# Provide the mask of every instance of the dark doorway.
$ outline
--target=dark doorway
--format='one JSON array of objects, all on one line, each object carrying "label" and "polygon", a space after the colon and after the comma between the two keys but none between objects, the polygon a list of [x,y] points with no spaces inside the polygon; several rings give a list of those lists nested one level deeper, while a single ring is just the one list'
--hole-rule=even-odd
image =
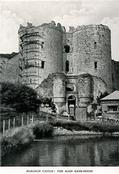
[{"label": "dark doorway", "polygon": [[70,46],[69,45],[65,45],[64,47],[65,53],[69,53],[70,51]]},{"label": "dark doorway", "polygon": [[65,65],[65,69],[66,73],[69,72],[69,62],[70,61],[66,60]]},{"label": "dark doorway", "polygon": [[68,97],[68,110],[69,114],[75,118],[76,102],[76,97],[73,95],[72,95]]}]

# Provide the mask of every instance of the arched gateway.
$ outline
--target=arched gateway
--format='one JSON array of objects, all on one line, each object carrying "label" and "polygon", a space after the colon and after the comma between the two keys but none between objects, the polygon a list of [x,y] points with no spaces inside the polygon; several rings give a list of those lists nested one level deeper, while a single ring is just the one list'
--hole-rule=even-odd
[{"label": "arched gateway", "polygon": [[74,95],[70,95],[68,98],[68,110],[69,114],[75,118],[76,102],[76,97]]}]

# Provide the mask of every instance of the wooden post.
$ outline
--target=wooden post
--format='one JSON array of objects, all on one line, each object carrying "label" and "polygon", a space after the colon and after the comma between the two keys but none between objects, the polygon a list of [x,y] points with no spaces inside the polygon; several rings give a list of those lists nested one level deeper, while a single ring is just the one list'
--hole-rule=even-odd
[{"label": "wooden post", "polygon": [[5,120],[3,120],[3,135],[5,131]]},{"label": "wooden post", "polygon": [[34,120],[33,117],[33,113],[32,115],[32,124]]},{"label": "wooden post", "polygon": [[13,129],[15,126],[15,116],[13,119]]},{"label": "wooden post", "polygon": [[70,115],[68,113],[68,122],[70,119]]},{"label": "wooden post", "polygon": [[96,120],[96,115],[97,111],[95,109],[94,114],[94,120]]},{"label": "wooden post", "polygon": [[24,117],[22,116],[21,120],[22,118],[22,124],[21,124],[23,127],[24,123]]},{"label": "wooden post", "polygon": [[10,118],[8,121],[8,130],[10,130]]},{"label": "wooden post", "polygon": [[27,114],[27,126],[29,122],[29,116]]}]

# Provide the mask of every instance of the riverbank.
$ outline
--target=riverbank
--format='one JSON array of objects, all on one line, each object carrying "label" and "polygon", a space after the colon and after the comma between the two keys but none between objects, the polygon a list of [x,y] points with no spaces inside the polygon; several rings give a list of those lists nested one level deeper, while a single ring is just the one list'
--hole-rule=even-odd
[{"label": "riverbank", "polygon": [[119,126],[109,125],[101,123],[91,122],[86,122],[80,123],[82,122],[69,121],[57,120],[59,121],[47,122],[42,122],[36,121],[33,123],[32,123],[27,126],[16,128],[10,130],[0,137],[1,145],[1,156],[4,156],[8,154],[13,151],[17,151],[22,149],[26,147],[36,139],[39,139],[47,137],[59,136],[66,135],[64,136],[73,135],[77,135],[82,136],[86,135],[87,137],[90,136],[96,137],[107,136],[119,136]]},{"label": "riverbank", "polygon": [[53,131],[53,127],[48,123],[36,121],[36,122],[33,123],[28,125],[28,126],[19,127],[6,131],[5,134],[0,136],[1,148],[1,157],[6,155],[13,151],[17,151],[22,149],[29,145],[31,143],[32,143],[35,138],[41,138],[51,136]]},{"label": "riverbank", "polygon": [[96,120],[92,121],[81,122],[79,121],[74,121],[68,120],[70,121],[62,120],[59,120],[55,121],[49,123],[54,127],[62,127],[64,129],[72,131],[87,131],[91,132],[92,131],[98,133],[100,132],[104,134],[107,133],[119,132],[119,124],[117,123],[115,124],[106,122],[94,121]]}]

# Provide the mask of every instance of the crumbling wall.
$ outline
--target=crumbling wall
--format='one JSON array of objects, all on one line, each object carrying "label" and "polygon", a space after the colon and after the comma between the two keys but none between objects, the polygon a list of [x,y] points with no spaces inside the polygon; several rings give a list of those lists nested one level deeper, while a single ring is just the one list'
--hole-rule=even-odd
[{"label": "crumbling wall", "polygon": [[77,84],[78,94],[79,106],[86,106],[91,102],[93,101],[93,88],[94,84],[93,83],[93,79],[91,75],[89,74],[81,74],[80,76],[79,74],[77,81],[78,79]]},{"label": "crumbling wall", "polygon": [[93,85],[94,83],[93,90],[93,100],[96,101],[97,97],[100,97],[100,95],[105,93],[106,91],[107,93],[107,86],[105,82],[99,77],[94,76],[92,77],[93,79]]},{"label": "crumbling wall", "polygon": [[66,104],[66,77],[64,73],[55,73],[53,79],[53,100],[55,104],[57,104],[58,107],[61,107]]},{"label": "crumbling wall", "polygon": [[40,85],[35,89],[38,95],[44,98],[53,98],[53,79],[54,75],[53,74],[49,74],[49,76],[45,79],[44,79]]},{"label": "crumbling wall", "polygon": [[106,91],[107,93],[107,86],[105,82],[99,77],[90,75],[91,74],[83,74],[79,75],[77,80],[78,80],[77,86],[78,90],[78,93],[79,103],[82,102],[80,105],[83,103],[85,104],[88,103],[92,102],[96,102],[97,97],[100,97],[100,95],[105,93]]}]

